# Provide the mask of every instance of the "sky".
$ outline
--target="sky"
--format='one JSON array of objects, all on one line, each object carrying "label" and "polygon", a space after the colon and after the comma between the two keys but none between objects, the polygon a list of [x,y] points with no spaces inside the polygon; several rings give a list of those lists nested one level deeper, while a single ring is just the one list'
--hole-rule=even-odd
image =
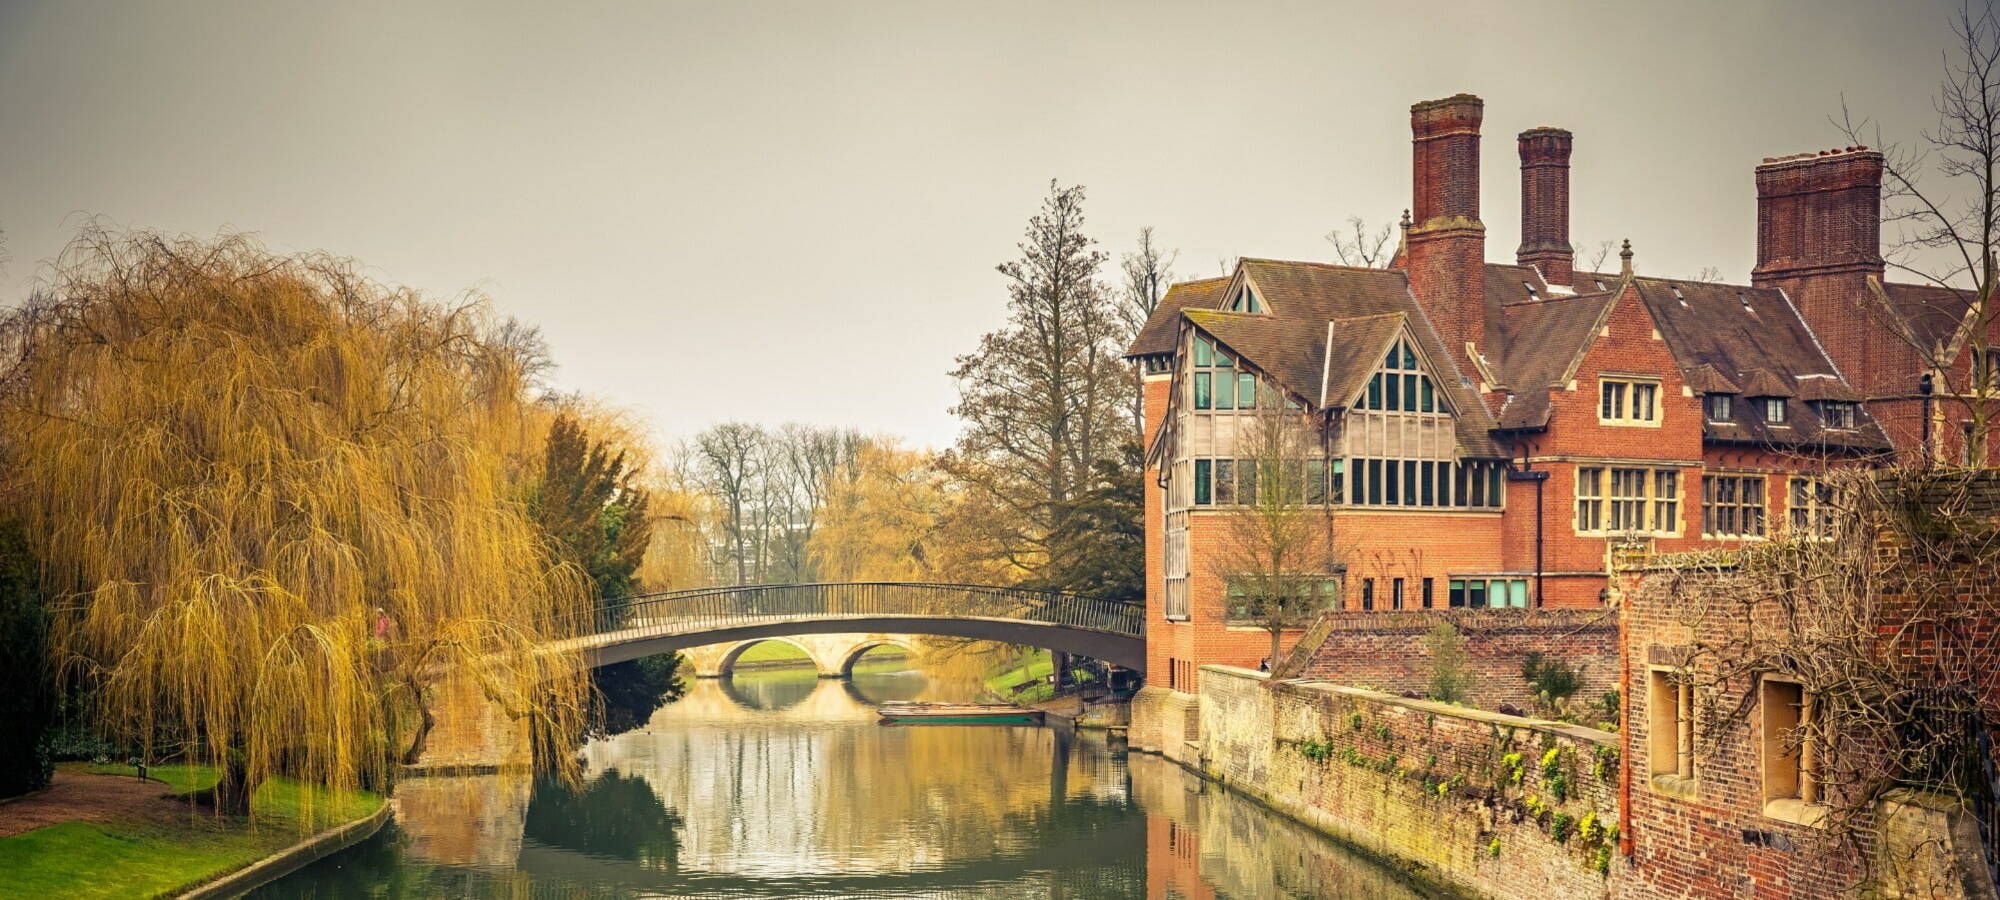
[{"label": "sky", "polygon": [[555,383],[633,411],[669,442],[727,420],[848,426],[935,447],[954,439],[952,360],[1005,321],[1006,285],[994,266],[1009,259],[1051,180],[1088,186],[1086,229],[1115,260],[1150,225],[1184,278],[1215,276],[1235,256],[1328,260],[1326,233],[1353,215],[1387,224],[1410,204],[1409,104],[1465,91],[1485,98],[1482,204],[1490,261],[1511,261],[1519,240],[1518,131],[1549,124],[1573,130],[1572,238],[1584,243],[1630,238],[1642,273],[1689,276],[1710,265],[1743,282],[1754,255],[1753,166],[1762,158],[1843,144],[1827,117],[1846,105],[1904,140],[1928,125],[1953,2],[1397,3],[952,2],[260,3],[0,0],[0,305],[24,299],[84,221],[200,236],[249,231],[278,251],[324,250],[360,260],[372,276],[447,299],[476,291],[499,312],[541,326],[560,366]]}]

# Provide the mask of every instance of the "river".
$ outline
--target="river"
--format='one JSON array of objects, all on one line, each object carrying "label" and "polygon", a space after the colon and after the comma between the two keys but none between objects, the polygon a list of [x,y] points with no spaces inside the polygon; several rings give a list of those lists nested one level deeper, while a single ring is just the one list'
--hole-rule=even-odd
[{"label": "river", "polygon": [[880,726],[872,708],[889,699],[967,699],[968,689],[929,682],[917,671],[861,673],[844,682],[793,670],[694,682],[685,698],[658,711],[646,728],[585,746],[587,772],[580,792],[520,775],[411,779],[398,786],[399,818],[369,841],[301,870],[251,895],[261,898],[563,897],[1283,897],[1417,898],[1427,896],[1378,863],[1151,755],[1122,752],[1101,732],[1025,726]]}]

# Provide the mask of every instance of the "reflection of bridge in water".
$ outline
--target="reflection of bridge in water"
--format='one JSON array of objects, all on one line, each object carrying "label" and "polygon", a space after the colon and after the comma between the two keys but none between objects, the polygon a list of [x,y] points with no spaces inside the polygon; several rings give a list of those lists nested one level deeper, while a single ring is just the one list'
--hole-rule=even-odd
[{"label": "reflection of bridge in water", "polygon": [[1045,591],[955,584],[859,582],[708,588],[640,596],[610,603],[600,609],[598,633],[561,644],[562,649],[583,649],[596,666],[700,646],[799,635],[839,633],[915,634],[961,637],[1030,645],[1094,658],[1136,670],[1145,669],[1143,608],[1134,604]]}]

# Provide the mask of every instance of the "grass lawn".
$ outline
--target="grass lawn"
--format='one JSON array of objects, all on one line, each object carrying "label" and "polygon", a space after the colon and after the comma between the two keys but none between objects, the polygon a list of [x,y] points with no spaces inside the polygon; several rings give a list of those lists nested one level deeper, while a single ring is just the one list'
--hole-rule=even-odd
[{"label": "grass lawn", "polygon": [[[985,680],[986,689],[1001,697],[1025,703],[1039,702],[1051,698],[1054,686],[1041,682],[1054,672],[1050,651],[1037,649],[1016,658],[1016,666]],[[1017,694],[1011,689],[1025,681],[1039,682]]]},{"label": "grass lawn", "polygon": [[[240,820],[219,820],[199,808],[169,819],[96,822],[71,821],[0,839],[0,898],[140,898],[157,896],[241,867],[298,841],[302,837],[299,785],[287,779],[275,779],[260,786],[252,804],[261,817],[253,828]],[[368,815],[381,806],[382,797],[357,791],[335,804],[325,790],[314,788],[313,821],[319,829]],[[217,774],[207,767],[155,766],[148,773],[168,782],[161,792],[199,789],[213,784]],[[64,770],[129,775],[131,767],[65,763]]]},{"label": "grass lawn", "polygon": [[787,642],[770,640],[766,640],[747,648],[737,658],[738,663],[774,662],[796,660],[809,663],[810,658],[805,651]]}]

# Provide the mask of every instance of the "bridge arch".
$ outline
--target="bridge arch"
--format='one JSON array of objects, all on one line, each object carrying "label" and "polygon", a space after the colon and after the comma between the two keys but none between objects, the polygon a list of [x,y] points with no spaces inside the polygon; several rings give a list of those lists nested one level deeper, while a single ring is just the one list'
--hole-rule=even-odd
[{"label": "bridge arch", "polygon": [[767,637],[740,641],[730,646],[716,663],[716,671],[718,675],[725,678],[731,675],[741,655],[756,645],[768,642],[775,642],[790,646],[798,650],[811,662],[817,673],[823,674],[840,670],[829,668],[828,663],[807,644],[785,637]]},{"label": "bridge arch", "polygon": [[973,638],[1036,646],[1095,658],[1136,670],[1145,669],[1144,609],[1135,604],[1018,588],[928,583],[827,583],[725,587],[640,596],[608,604],[601,610],[596,633],[563,643],[562,648],[585,652],[594,666],[706,645],[828,633],[917,634]]},{"label": "bridge arch", "polygon": [[843,678],[850,677],[854,666],[858,663],[861,657],[870,651],[882,647],[893,647],[901,649],[905,654],[914,657],[917,651],[907,642],[890,638],[864,640],[851,648],[842,655],[835,671]]}]

